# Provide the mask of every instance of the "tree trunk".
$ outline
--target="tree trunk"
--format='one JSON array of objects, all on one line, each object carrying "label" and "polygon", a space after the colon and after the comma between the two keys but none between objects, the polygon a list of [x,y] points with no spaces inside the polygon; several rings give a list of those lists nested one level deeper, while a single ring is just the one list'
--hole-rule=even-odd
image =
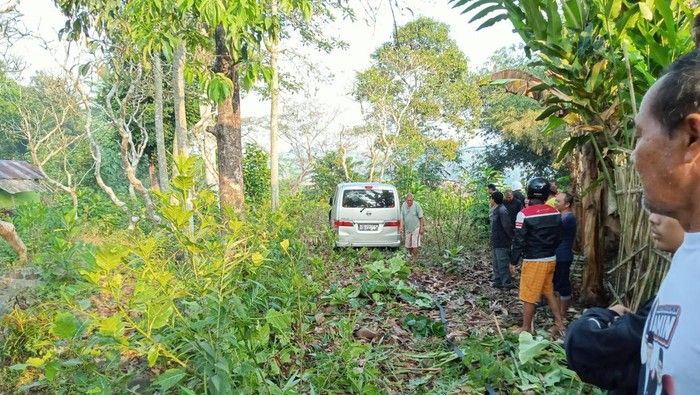
[{"label": "tree trunk", "polygon": [[130,163],[128,154],[129,146],[129,139],[128,132],[118,127],[121,137],[120,151],[125,173],[130,184],[130,192],[136,190],[143,196],[146,207],[146,210],[150,218],[156,223],[160,223],[160,218],[155,211],[155,206],[152,200],[149,192],[143,185],[136,175],[134,167]]},{"label": "tree trunk", "polygon": [[598,164],[592,143],[588,143],[583,147],[582,162],[582,185],[584,189],[589,188],[582,198],[583,249],[586,260],[586,265],[583,278],[581,301],[584,305],[598,305],[604,301],[603,279],[604,265],[602,253],[603,245],[601,236],[604,230],[604,209],[607,198],[601,185],[590,187],[597,182],[599,173]]},{"label": "tree trunk", "polygon": [[347,152],[345,146],[341,146],[339,149],[339,154],[342,165],[343,173],[344,171],[345,181],[351,181],[347,162]]},{"label": "tree trunk", "polygon": [[14,251],[18,254],[20,262],[25,263],[28,259],[27,254],[27,250],[25,245],[17,233],[13,224],[8,222],[2,221],[0,219],[0,236],[4,238],[9,244]]},{"label": "tree trunk", "polygon": [[181,155],[188,156],[187,147],[187,124],[185,104],[185,85],[184,76],[185,58],[186,54],[184,41],[181,41],[176,48],[173,57],[173,87],[175,126],[175,142],[173,148],[174,157]]},{"label": "tree trunk", "polygon": [[155,124],[156,138],[157,156],[158,178],[158,183],[161,191],[167,191],[169,188],[169,180],[167,164],[164,130],[163,111],[163,74],[161,58],[159,53],[153,56],[154,83],[155,87],[154,103],[155,105]]},{"label": "tree trunk", "polygon": [[110,199],[118,208],[127,213],[128,209],[125,203],[119,198],[111,187],[105,183],[101,175],[101,169],[102,161],[101,148],[92,131],[92,124],[90,100],[83,87],[77,79],[75,85],[77,90],[80,95],[86,118],[85,123],[86,134],[90,144],[90,151],[94,161],[94,174],[97,185],[107,194]]},{"label": "tree trunk", "polygon": [[161,189],[157,177],[156,172],[157,174],[156,165],[153,159],[154,158],[149,158],[149,179],[151,186],[153,190],[161,191]]},{"label": "tree trunk", "polygon": [[197,131],[198,137],[199,151],[203,160],[205,169],[205,184],[217,190],[218,184],[218,174],[216,156],[216,139],[212,134],[208,132],[214,125],[214,119],[215,115],[212,107],[210,103],[206,98],[202,98],[200,102],[199,109],[200,119],[196,128],[193,128]]},{"label": "tree trunk", "polygon": [[[277,29],[270,42],[269,48],[271,59],[270,63],[271,69],[271,83],[270,90],[271,98],[270,121],[270,153],[271,187],[271,205],[273,211],[277,210],[279,203],[279,171],[278,136],[278,130],[279,122],[278,118],[279,84],[278,61],[279,51],[279,32]],[[278,15],[278,0],[271,0],[271,15],[274,20]]]},{"label": "tree trunk", "polygon": [[217,139],[217,156],[219,175],[219,193],[221,209],[224,214],[226,209],[232,209],[238,213],[242,213],[244,209],[244,191],[242,161],[241,116],[240,107],[240,86],[238,78],[238,65],[234,64],[230,54],[225,31],[220,24],[215,32],[216,58],[213,71],[223,73],[233,82],[233,94],[218,104],[218,112],[217,123],[213,132]]}]

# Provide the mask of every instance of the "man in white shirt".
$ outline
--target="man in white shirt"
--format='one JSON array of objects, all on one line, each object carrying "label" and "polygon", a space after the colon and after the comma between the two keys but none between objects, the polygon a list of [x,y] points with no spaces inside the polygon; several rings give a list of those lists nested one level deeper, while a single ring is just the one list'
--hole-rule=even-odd
[{"label": "man in white shirt", "polygon": [[645,340],[640,346],[641,367],[638,393],[685,394],[696,393],[700,388],[700,290],[697,283],[700,278],[700,50],[696,49],[670,66],[666,74],[655,83],[645,95],[635,120],[637,143],[632,157],[641,179],[644,195],[644,204],[650,211],[676,218],[687,232],[683,243],[674,256],[669,270],[660,287],[644,328]]},{"label": "man in white shirt", "polygon": [[409,250],[412,264],[416,262],[419,250],[422,244],[422,240],[425,230],[425,221],[422,208],[420,204],[414,200],[412,193],[407,193],[406,199],[401,208],[401,219],[399,228],[399,232],[404,234],[406,248]]}]

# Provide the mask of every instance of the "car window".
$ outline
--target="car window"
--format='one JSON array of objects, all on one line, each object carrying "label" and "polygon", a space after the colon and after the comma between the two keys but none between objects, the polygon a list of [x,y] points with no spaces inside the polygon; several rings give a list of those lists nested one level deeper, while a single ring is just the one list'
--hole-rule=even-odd
[{"label": "car window", "polygon": [[395,202],[393,190],[379,189],[357,189],[355,190],[345,190],[343,194],[342,207],[347,208],[391,208],[395,207]]}]

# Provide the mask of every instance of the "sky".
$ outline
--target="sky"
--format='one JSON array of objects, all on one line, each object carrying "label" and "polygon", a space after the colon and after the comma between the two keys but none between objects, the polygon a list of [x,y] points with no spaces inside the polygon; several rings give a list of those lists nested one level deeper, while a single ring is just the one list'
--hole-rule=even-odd
[{"label": "sky", "polygon": [[[366,4],[377,5],[375,22],[367,21],[367,14],[358,7],[355,21],[341,20],[328,27],[328,34],[341,38],[348,43],[348,48],[327,54],[307,48],[301,49],[314,63],[322,65],[322,69],[334,76],[333,80],[317,84],[314,100],[331,112],[338,112],[331,127],[337,130],[344,127],[351,127],[362,122],[360,107],[353,99],[350,93],[356,73],[370,67],[370,56],[377,47],[391,38],[393,26],[391,11],[386,0],[362,0]],[[395,11],[398,26],[420,16],[427,16],[449,25],[452,37],[469,60],[472,70],[482,66],[496,50],[522,42],[507,21],[500,22],[484,30],[476,31],[477,23],[468,24],[469,18],[450,6],[446,0],[398,0],[403,9]],[[49,41],[56,41],[54,46],[60,48],[66,44],[58,42],[58,32],[66,21],[51,0],[19,0],[19,10],[24,14],[23,22],[31,31]],[[15,54],[24,58],[27,65],[24,78],[39,70],[56,70],[56,59],[31,40],[23,40],[12,49]],[[243,97],[242,108],[243,117],[265,117],[269,112],[269,103],[255,94],[248,94]],[[259,135],[254,137],[264,148],[269,146],[266,136]],[[296,66],[288,59],[281,58],[282,66],[292,70]],[[292,41],[282,43],[283,48],[298,48],[299,44]],[[483,145],[482,141],[474,139],[466,145]],[[18,0],[0,0],[0,5],[14,2]],[[360,0],[350,0],[358,5]],[[314,75],[308,80],[313,83]]]},{"label": "sky", "polygon": [[[376,15],[376,23],[366,21],[366,15],[360,8],[356,13],[357,17],[354,22],[347,20],[337,22],[328,28],[328,33],[346,41],[350,46],[344,50],[336,50],[329,54],[322,54],[306,49],[307,54],[328,69],[336,78],[318,89],[318,100],[328,106],[339,110],[338,122],[350,126],[359,122],[361,117],[359,106],[350,96],[353,80],[357,72],[369,67],[371,53],[384,42],[390,39],[393,27],[391,13],[386,0],[362,0],[368,3],[381,4]],[[420,16],[427,16],[448,24],[451,30],[451,34],[470,61],[471,68],[483,65],[490,55],[499,48],[520,42],[520,38],[512,32],[509,23],[504,21],[484,30],[475,32],[476,24],[469,24],[467,16],[461,15],[459,9],[452,9],[446,0],[399,0],[404,9],[397,11],[396,19],[399,26]],[[65,24],[65,19],[55,6],[52,0],[20,0],[19,9],[23,14],[23,22],[32,31],[50,41],[58,41],[58,30]],[[24,40],[13,48],[14,53],[24,58],[28,66],[25,77],[39,70],[55,70],[55,58],[44,51],[37,43],[30,40]],[[243,116],[264,116],[269,110],[269,104],[252,93],[243,98]],[[285,47],[296,46],[296,43],[282,43]],[[0,3],[12,3],[12,0],[0,0]],[[63,44],[56,42],[56,47]]]}]

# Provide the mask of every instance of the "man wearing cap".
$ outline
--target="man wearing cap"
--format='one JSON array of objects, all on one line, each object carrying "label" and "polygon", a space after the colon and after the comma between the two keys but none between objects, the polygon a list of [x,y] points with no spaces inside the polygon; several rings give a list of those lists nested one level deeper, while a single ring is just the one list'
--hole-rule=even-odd
[{"label": "man wearing cap", "polygon": [[[656,385],[661,385],[661,393],[689,394],[698,392],[700,384],[700,288],[697,283],[700,278],[700,197],[700,50],[697,49],[673,63],[664,76],[655,83],[644,96],[635,120],[636,145],[631,157],[639,174],[643,192],[643,203],[650,211],[676,218],[686,232],[683,243],[674,256],[668,272],[663,280],[645,326],[644,333],[651,333],[652,344],[651,359],[664,362],[655,364],[647,361],[639,376],[639,393],[650,393]],[[644,346],[640,344],[640,354],[645,353]],[[658,381],[650,382],[650,376]]]},{"label": "man wearing cap", "polygon": [[515,225],[515,235],[511,257],[511,269],[513,273],[521,258],[523,259],[522,271],[520,281],[519,296],[524,305],[523,322],[517,332],[532,331],[532,321],[536,305],[541,296],[545,297],[554,316],[555,321],[550,331],[553,337],[560,336],[564,328],[562,318],[553,293],[553,277],[556,264],[555,250],[559,244],[562,227],[561,215],[556,209],[543,203],[550,195],[550,184],[545,178],[537,177],[529,181],[527,188],[527,195],[530,205],[518,213]]}]

